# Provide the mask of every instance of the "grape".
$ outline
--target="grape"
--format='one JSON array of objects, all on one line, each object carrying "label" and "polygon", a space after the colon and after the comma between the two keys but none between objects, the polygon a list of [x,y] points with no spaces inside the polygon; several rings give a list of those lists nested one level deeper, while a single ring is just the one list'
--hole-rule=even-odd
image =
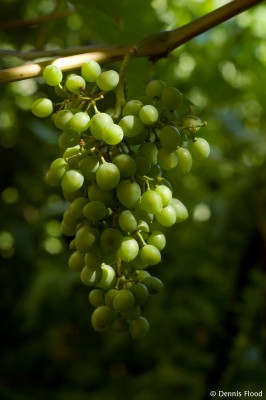
[{"label": "grape", "polygon": [[96,113],[91,119],[90,126],[90,130],[95,139],[100,140],[102,140],[102,136],[104,128],[113,124],[114,123],[113,120],[109,114],[103,113]]},{"label": "grape", "polygon": [[65,192],[73,192],[81,188],[83,184],[84,180],[84,178],[80,171],[78,170],[72,169],[74,170],[68,170],[64,175],[61,182],[62,188]]},{"label": "grape", "polygon": [[106,206],[110,206],[112,204],[114,195],[113,191],[109,190],[104,190],[100,188],[96,182],[93,182],[88,188],[88,197],[90,201],[98,200],[99,201],[103,202]]},{"label": "grape", "polygon": [[149,244],[142,247],[139,252],[140,257],[143,262],[148,265],[153,265],[158,264],[161,260],[161,255],[160,251],[154,246]]},{"label": "grape", "polygon": [[99,307],[103,305],[105,305],[105,291],[101,289],[95,288],[96,289],[92,289],[89,294],[89,302],[95,307]]},{"label": "grape", "polygon": [[200,161],[208,157],[210,152],[210,146],[208,142],[203,138],[196,138],[194,142],[193,140],[189,145],[188,147],[191,154],[194,159]]},{"label": "grape", "polygon": [[174,87],[167,87],[163,90],[162,95],[162,102],[164,106],[165,107],[171,111],[173,111],[177,109],[182,106],[183,100],[183,96],[181,92],[177,89]]},{"label": "grape", "polygon": [[101,265],[103,261],[103,257],[101,249],[97,247],[96,248],[94,247],[92,251],[86,253],[84,259],[85,265],[92,269],[96,269],[101,266]]},{"label": "grape", "polygon": [[176,167],[178,163],[178,157],[176,151],[171,151],[167,150],[164,148],[160,148],[158,152],[158,161],[162,169],[169,170],[170,170]]},{"label": "grape", "polygon": [[145,158],[149,160],[151,166],[155,165],[157,162],[158,149],[156,145],[155,144],[150,142],[146,142],[146,143],[141,144],[138,150],[138,154],[145,157]]},{"label": "grape", "polygon": [[58,140],[58,143],[61,148],[64,149],[78,145],[80,141],[80,134],[77,132],[73,130],[67,129],[61,134]]},{"label": "grape", "polygon": [[62,80],[62,78],[63,76],[61,71],[57,66],[53,65],[49,65],[45,67],[43,71],[43,78],[46,83],[51,86],[57,86]]},{"label": "grape", "polygon": [[64,222],[66,221],[62,221],[61,226],[61,231],[63,235],[68,236],[74,236],[76,231],[76,226],[74,225],[69,225]]},{"label": "grape", "polygon": [[164,234],[161,231],[155,230],[151,232],[151,233],[147,240],[147,244],[150,244],[156,247],[159,251],[163,250],[166,244],[166,238]]},{"label": "grape", "polygon": [[134,320],[140,317],[141,315],[141,308],[138,306],[136,306],[122,312],[121,313],[123,317],[124,318],[129,321],[130,320]]},{"label": "grape", "polygon": [[102,233],[100,239],[100,243],[101,247],[106,254],[111,254],[117,251],[120,247],[122,242],[122,238],[123,238],[121,233],[120,230],[113,228],[106,228]]},{"label": "grape", "polygon": [[113,310],[112,310],[108,307],[104,305],[97,307],[92,314],[91,320],[92,326],[93,327],[95,331],[99,331],[101,332],[105,331],[109,328],[110,328],[115,319],[115,314]]},{"label": "grape", "polygon": [[68,128],[73,130],[79,133],[86,131],[89,127],[90,123],[90,118],[86,112],[77,112],[77,113],[73,115],[73,117],[69,120],[68,124]]},{"label": "grape", "polygon": [[113,308],[113,300],[117,293],[117,289],[113,288],[112,288],[108,290],[105,295],[105,303],[108,307]]},{"label": "grape", "polygon": [[82,219],[84,217],[83,213],[83,209],[88,202],[88,199],[84,197],[77,197],[79,198],[75,198],[71,204],[71,205],[70,209],[74,217],[78,220],[78,219]]},{"label": "grape", "polygon": [[102,134],[102,138],[107,144],[111,145],[115,145],[121,142],[123,138],[124,134],[122,129],[119,125],[115,124],[111,124],[113,125],[108,125],[103,128]]},{"label": "grape", "polygon": [[155,179],[155,180],[159,178],[160,177],[162,177],[162,170],[160,166],[156,162],[156,164],[152,166],[151,170],[149,171],[149,175],[150,177]]},{"label": "grape", "polygon": [[105,163],[100,165],[96,172],[96,181],[100,188],[104,190],[110,190],[115,188],[118,184],[120,180],[120,174],[119,170],[116,165],[112,163],[107,162]]},{"label": "grape", "polygon": [[64,130],[66,127],[68,123],[73,116],[72,112],[68,110],[59,110],[61,111],[57,111],[54,115],[53,113],[53,121],[55,126],[59,129]]},{"label": "grape", "polygon": [[87,225],[86,225],[84,226],[83,226],[77,231],[75,239],[75,245],[78,251],[79,251],[84,254],[89,252],[96,246],[99,239],[99,231],[95,228],[91,226]]},{"label": "grape", "polygon": [[200,128],[203,124],[200,118],[194,115],[187,115],[182,118],[182,127],[187,129],[194,135]]},{"label": "grape", "polygon": [[155,189],[156,192],[161,196],[163,204],[163,207],[165,207],[169,205],[172,199],[172,191],[165,185],[158,185]]},{"label": "grape", "polygon": [[139,116],[139,112],[143,105],[143,104],[141,101],[137,100],[132,100],[128,102],[127,102],[123,108],[122,113],[122,115],[123,117],[129,115]]},{"label": "grape", "polygon": [[153,276],[149,276],[144,278],[143,282],[147,288],[150,295],[151,294],[156,294],[161,292],[164,286],[161,280],[160,279]]},{"label": "grape", "polygon": [[90,60],[82,65],[81,72],[82,77],[86,80],[86,81],[91,83],[96,81],[97,77],[101,74],[101,66],[96,61],[92,60]]},{"label": "grape", "polygon": [[171,204],[174,208],[176,213],[176,223],[182,222],[188,218],[188,213],[187,209],[183,203],[179,200],[175,198],[173,198],[171,202]]},{"label": "grape", "polygon": [[120,312],[124,312],[134,307],[135,300],[132,292],[126,289],[121,289],[123,290],[119,290],[114,297],[113,302],[113,306],[116,311]]},{"label": "grape", "polygon": [[149,324],[147,320],[143,317],[140,317],[136,319],[130,321],[130,332],[133,339],[138,340],[143,338],[144,337],[145,337],[149,330]]},{"label": "grape", "polygon": [[144,284],[139,282],[132,285],[129,290],[133,293],[135,302],[135,305],[142,305],[147,302],[148,296],[148,292],[147,288]]},{"label": "grape", "polygon": [[74,251],[71,255],[68,261],[68,264],[69,268],[73,271],[78,271],[80,272],[84,266],[84,255],[78,251]]},{"label": "grape", "polygon": [[136,230],[137,228],[137,221],[133,213],[129,210],[125,210],[121,212],[119,216],[119,225],[121,229],[125,232],[132,232]]},{"label": "grape", "polygon": [[92,155],[87,157],[86,157],[79,161],[78,166],[85,179],[92,182],[96,180],[96,172],[100,164],[100,157]]},{"label": "grape", "polygon": [[134,176],[136,172],[137,168],[136,164],[133,158],[126,154],[117,154],[112,160],[113,164],[115,164],[118,168],[120,172],[120,176],[124,178]]},{"label": "grape", "polygon": [[53,110],[53,104],[51,100],[46,98],[39,98],[33,102],[31,107],[32,111],[33,114],[38,117],[43,118],[47,117],[52,114]]},{"label": "grape", "polygon": [[146,87],[146,93],[148,97],[155,98],[160,98],[162,94],[163,91],[166,87],[167,86],[165,82],[161,80],[153,80],[148,83]]},{"label": "grape", "polygon": [[122,243],[120,247],[117,252],[117,255],[120,257],[122,261],[124,261],[128,262],[133,260],[137,255],[139,251],[139,246],[137,242],[134,238],[125,236],[127,237],[125,237],[123,238]]},{"label": "grape", "polygon": [[159,136],[162,147],[170,151],[175,149],[180,145],[181,141],[181,135],[177,128],[171,125],[166,126],[160,130],[160,136]]},{"label": "grape", "polygon": [[156,218],[159,223],[164,226],[169,227],[175,224],[176,220],[176,213],[175,208],[171,205],[166,205],[168,206],[164,207],[160,213],[156,214]]},{"label": "grape", "polygon": [[162,197],[157,192],[153,190],[149,190],[144,193],[141,198],[141,207],[148,213],[156,214],[162,211],[163,205]]},{"label": "grape", "polygon": [[128,116],[124,116],[119,122],[119,126],[122,128],[125,137],[132,137],[137,135],[143,130],[144,126],[144,125],[138,117],[133,115],[126,115]]},{"label": "grape", "polygon": [[67,77],[65,85],[67,89],[69,92],[74,93],[80,93],[80,91],[85,89],[86,85],[86,83],[84,79],[80,76],[75,74],[71,74],[71,75]]},{"label": "grape", "polygon": [[66,148],[64,151],[63,156],[63,158],[67,159],[69,158],[71,159],[67,161],[69,162],[70,164],[71,160],[75,158],[74,156],[77,156],[81,154],[81,150],[80,145],[76,145],[76,146]]},{"label": "grape", "polygon": [[89,286],[93,286],[97,285],[100,281],[102,277],[103,273],[101,269],[93,269],[86,266],[84,266],[81,271],[80,276],[81,281],[84,285]]},{"label": "grape", "polygon": [[146,125],[151,125],[155,123],[158,119],[159,115],[157,109],[152,105],[145,105],[140,109],[139,116],[140,120]]},{"label": "grape", "polygon": [[103,202],[97,201],[92,201],[85,205],[85,206],[83,209],[83,213],[86,218],[91,221],[98,221],[102,219],[106,216],[107,212],[107,208]]},{"label": "grape", "polygon": [[108,290],[114,287],[116,283],[116,277],[114,269],[109,265],[106,265],[106,264],[101,267],[102,273],[103,271],[102,279],[97,283],[97,287],[98,287],[104,290]]},{"label": "grape", "polygon": [[128,331],[129,326],[127,321],[123,318],[117,318],[112,325],[112,329],[116,332],[123,333]]},{"label": "grape", "polygon": [[183,147],[180,147],[176,150],[178,158],[178,163],[174,170],[182,175],[187,175],[190,171],[192,167],[193,160],[191,154],[189,150]]},{"label": "grape", "polygon": [[116,190],[117,196],[121,204],[125,207],[130,209],[133,208],[139,199],[141,195],[141,190],[139,185],[135,182],[133,182],[129,180],[122,180],[118,185]]},{"label": "grape", "polygon": [[134,156],[134,158],[136,166],[136,175],[140,175],[143,176],[148,175],[151,169],[151,165],[148,159],[143,156],[139,155]]},{"label": "grape", "polygon": [[101,72],[100,76],[99,74],[96,80],[97,85],[100,89],[104,91],[108,91],[112,90],[118,85],[119,79],[119,75],[116,71],[112,70],[108,70],[109,71]]},{"label": "grape", "polygon": [[51,185],[56,186],[60,185],[62,177],[63,177],[66,172],[69,168],[69,164],[67,162],[64,158],[59,158],[55,160],[54,160],[51,165],[49,170],[46,176],[46,181]]}]

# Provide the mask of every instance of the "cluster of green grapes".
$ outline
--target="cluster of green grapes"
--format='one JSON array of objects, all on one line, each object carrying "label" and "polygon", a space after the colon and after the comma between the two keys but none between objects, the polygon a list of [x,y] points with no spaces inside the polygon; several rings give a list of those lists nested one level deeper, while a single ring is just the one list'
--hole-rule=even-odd
[{"label": "cluster of green grapes", "polygon": [[192,166],[192,160],[206,158],[210,150],[208,142],[204,139],[197,137],[198,130],[206,124],[194,115],[179,116],[178,111],[182,107],[183,96],[176,88],[167,86],[164,81],[154,80],[148,83],[145,96],[124,103],[118,116],[109,111],[99,111],[100,102],[108,91],[116,91],[119,84],[119,74],[113,70],[102,71],[101,67],[96,61],[89,61],[82,66],[80,75],[70,73],[63,82],[62,71],[51,64],[44,69],[43,78],[48,85],[54,86],[56,92],[62,101],[56,104],[46,98],[37,99],[32,106],[32,113],[39,117],[51,117],[55,126],[60,130],[59,143],[62,155],[53,161],[46,176],[47,182],[52,185],[61,185],[65,197],[71,205],[63,214],[62,229],[63,234],[73,238],[70,243],[71,255],[69,259],[70,270],[79,271],[82,283],[90,288],[89,301],[95,307],[91,319],[93,328],[97,331],[113,330],[119,332],[129,332],[134,340],[145,336],[149,329],[148,320],[141,315],[141,306],[146,303],[149,295],[159,293],[163,287],[162,281],[148,272],[146,268],[160,263],[162,251],[166,244],[165,229],[183,221],[188,217],[187,209],[180,200],[172,196],[171,183],[163,177],[164,171],[174,170],[178,174],[188,174]]}]

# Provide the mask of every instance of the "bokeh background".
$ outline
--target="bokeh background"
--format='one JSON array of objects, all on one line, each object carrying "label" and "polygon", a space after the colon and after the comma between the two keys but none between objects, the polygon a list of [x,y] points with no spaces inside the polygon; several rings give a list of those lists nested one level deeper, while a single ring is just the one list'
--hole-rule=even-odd
[{"label": "bokeh background", "polygon": [[[174,193],[188,208],[190,216],[187,221],[170,229],[162,263],[152,270],[166,285],[163,293],[152,297],[143,310],[150,323],[150,332],[142,341],[133,341],[127,335],[94,333],[90,321],[92,308],[88,303],[88,289],[80,283],[79,277],[67,268],[68,244],[60,232],[60,221],[66,205],[59,190],[47,186],[44,179],[45,172],[58,153],[58,135],[49,120],[37,120],[30,112],[31,102],[40,94],[53,95],[40,78],[2,85],[0,89],[0,301],[1,313],[0,398],[4,400],[177,400],[207,400],[211,390],[234,391],[261,391],[266,399],[266,365],[265,361],[266,321],[266,142],[265,138],[266,118],[265,96],[266,80],[266,5],[263,3],[197,37],[174,51],[167,57],[152,64],[146,59],[132,60],[127,77],[127,93],[129,99],[141,96],[149,79],[158,78],[179,89],[194,104],[197,114],[209,123],[207,129],[201,131],[212,147],[208,160],[194,164],[190,175],[174,180]],[[218,0],[105,0],[81,0],[68,2],[64,0],[1,0],[0,27],[1,69],[22,64],[20,58],[4,55],[3,50],[53,49],[91,44],[110,44],[133,43],[156,31],[176,28],[226,3]],[[105,67],[119,69],[119,62]]]}]

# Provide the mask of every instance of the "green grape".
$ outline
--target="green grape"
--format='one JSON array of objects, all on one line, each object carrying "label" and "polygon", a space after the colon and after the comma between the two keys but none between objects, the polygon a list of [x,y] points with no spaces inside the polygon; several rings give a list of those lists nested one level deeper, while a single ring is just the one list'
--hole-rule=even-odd
[{"label": "green grape", "polygon": [[102,265],[101,269],[103,273],[102,278],[98,284],[97,282],[97,287],[102,288],[100,289],[107,290],[112,289],[115,285],[117,280],[115,272],[113,268],[109,265],[103,264],[105,265]]},{"label": "green grape", "polygon": [[162,147],[162,148],[159,149],[158,154],[158,162],[162,169],[169,170],[170,170],[176,167],[178,163],[178,157],[176,151],[169,151]]},{"label": "green grape", "polygon": [[143,232],[148,233],[150,230],[149,224],[144,220],[138,220],[137,230],[141,231],[143,234]]},{"label": "green grape", "polygon": [[66,148],[64,151],[63,156],[63,158],[67,159],[70,158],[69,162],[72,162],[70,161],[76,157],[73,156],[77,156],[81,155],[81,150],[80,145],[76,145],[76,146]]},{"label": "green grape", "polygon": [[90,123],[90,119],[89,115],[85,112],[77,112],[77,113],[73,115],[73,117],[69,120],[68,124],[68,128],[75,131],[79,133],[86,131],[89,127]]},{"label": "green grape", "polygon": [[147,190],[141,197],[141,207],[148,213],[156,214],[162,211],[163,205],[163,203],[162,198],[160,194],[153,190]]},{"label": "green grape", "polygon": [[126,154],[119,154],[112,158],[113,165],[114,163],[118,168],[120,172],[120,176],[124,178],[130,177],[135,175],[137,168],[136,164],[133,158]]},{"label": "green grape", "polygon": [[84,177],[83,176],[79,170],[72,169],[67,171],[66,172],[63,177],[61,183],[63,191],[68,192],[66,193],[71,192],[69,193],[76,191],[82,187],[84,181]]},{"label": "green grape", "polygon": [[61,226],[61,231],[63,235],[68,236],[74,236],[76,232],[76,225],[69,225],[64,222],[66,221],[62,221]]},{"label": "green grape", "polygon": [[151,125],[157,122],[159,116],[158,111],[153,105],[145,105],[140,109],[139,116],[140,120],[146,125]]},{"label": "green grape", "polygon": [[102,233],[100,237],[100,245],[103,250],[106,254],[111,254],[115,252],[120,248],[122,241],[123,237],[121,232],[117,229],[113,228],[106,228]]},{"label": "green grape", "polygon": [[128,236],[127,238],[127,236],[123,238],[122,243],[120,247],[117,252],[118,257],[120,257],[122,261],[128,262],[133,260],[137,255],[139,251],[139,246],[137,241],[133,238]]},{"label": "green grape", "polygon": [[159,136],[160,142],[162,147],[169,151],[176,149],[179,146],[181,142],[181,135],[178,129],[175,127],[171,125],[167,125],[161,129],[160,132]]},{"label": "green grape", "polygon": [[60,148],[64,149],[78,145],[80,142],[80,134],[77,132],[73,130],[67,129],[59,136],[58,143]]},{"label": "green grape", "polygon": [[122,315],[124,319],[128,320],[128,321],[137,319],[138,318],[141,316],[141,310],[140,306],[135,306],[123,312],[121,312],[121,316]]},{"label": "green grape", "polygon": [[100,140],[102,140],[102,136],[104,128],[113,124],[114,123],[112,118],[109,114],[105,113],[96,113],[91,119],[90,126],[90,130],[95,139]]},{"label": "green grape", "polygon": [[107,144],[111,145],[115,145],[121,142],[123,139],[124,134],[122,128],[118,125],[113,123],[112,125],[108,125],[103,128],[102,134],[102,138]]},{"label": "green grape", "polygon": [[114,321],[115,319],[115,314],[113,310],[112,310],[108,307],[104,305],[97,307],[92,314],[91,319],[92,327],[93,327],[95,331],[103,332],[109,329]]},{"label": "green grape", "polygon": [[107,214],[107,209],[106,205],[102,202],[98,201],[92,201],[85,205],[85,206],[83,209],[83,213],[86,218],[91,221],[98,221],[104,218]]},{"label": "green grape", "polygon": [[155,144],[150,142],[147,142],[140,145],[138,150],[138,154],[145,157],[145,158],[149,160],[151,166],[154,166],[157,162],[158,149],[156,145]]},{"label": "green grape", "polygon": [[149,173],[151,169],[151,165],[148,159],[141,155],[134,155],[133,158],[136,165],[136,175],[144,176],[149,174]]},{"label": "green grape", "polygon": [[91,305],[95,307],[99,307],[105,305],[105,291],[101,289],[97,288],[90,290],[89,296],[88,298]]},{"label": "green grape", "polygon": [[147,239],[147,244],[149,244],[155,246],[159,251],[163,250],[166,244],[166,238],[164,234],[160,231],[156,230],[153,230]]},{"label": "green grape", "polygon": [[121,229],[125,232],[132,232],[136,230],[137,228],[137,221],[133,213],[129,210],[125,210],[121,212],[119,216],[119,225]]},{"label": "green grape", "polygon": [[54,160],[51,165],[49,170],[46,176],[46,179],[47,183],[53,186],[59,186],[64,175],[69,168],[69,164],[67,162],[64,158],[59,158],[55,160]]},{"label": "green grape", "polygon": [[84,266],[81,271],[80,274],[80,279],[83,284],[87,286],[94,286],[98,284],[101,281],[103,273],[101,269],[92,269],[86,266]]},{"label": "green grape", "polygon": [[99,187],[104,190],[109,190],[113,189],[117,186],[120,181],[120,174],[119,170],[115,164],[107,162],[104,162],[106,163],[100,165],[96,172],[96,181]]},{"label": "green grape", "polygon": [[49,65],[45,67],[43,71],[43,78],[46,83],[51,86],[57,86],[62,80],[63,76],[61,71],[57,66],[53,65]]},{"label": "green grape", "polygon": [[190,142],[188,148],[191,153],[192,157],[196,160],[200,161],[208,157],[210,152],[210,146],[208,142],[203,138],[199,138],[199,137],[194,140],[195,141]]},{"label": "green grape", "polygon": [[83,226],[77,231],[75,239],[75,245],[78,251],[79,251],[84,254],[88,253],[89,252],[97,245],[99,238],[99,231],[95,228],[91,226],[87,225]]},{"label": "green grape", "polygon": [[103,261],[103,256],[102,252],[100,248],[96,247],[97,248],[93,248],[93,250],[85,254],[84,261],[86,266],[92,269],[96,269],[100,267]]},{"label": "green grape", "polygon": [[75,271],[76,271],[80,272],[84,266],[84,255],[78,251],[74,251],[69,258],[68,263],[68,267],[69,265],[70,270]]},{"label": "green grape", "polygon": [[143,270],[138,270],[136,271],[137,273],[136,277],[138,281],[142,282],[143,283],[146,278],[150,276],[151,276],[149,272],[147,270],[141,269]]},{"label": "green grape", "polygon": [[167,86],[165,82],[161,80],[153,80],[149,82],[146,87],[146,95],[151,98],[160,98],[162,94],[163,91],[166,87]]},{"label": "green grape", "polygon": [[144,127],[140,132],[140,133],[134,136],[126,138],[126,142],[130,145],[137,145],[141,144],[147,140],[149,136],[149,131]]},{"label": "green grape", "polygon": [[179,200],[175,198],[173,198],[171,202],[171,204],[174,208],[176,213],[176,223],[182,222],[188,218],[188,213],[187,209],[183,203]]},{"label": "green grape", "polygon": [[133,208],[139,199],[141,195],[141,190],[139,185],[135,182],[133,182],[129,180],[122,180],[118,185],[116,189],[117,196],[121,204],[125,207],[131,209]]},{"label": "green grape", "polygon": [[165,207],[169,205],[172,199],[172,191],[165,185],[158,185],[155,189],[156,192],[161,196],[163,204],[163,207]]},{"label": "green grape", "polygon": [[78,220],[83,218],[84,217],[83,213],[83,209],[88,202],[88,199],[84,197],[77,197],[79,198],[75,198],[71,204],[70,209],[74,217]]},{"label": "green grape", "polygon": [[73,192],[64,192],[63,190],[63,195],[65,200],[66,200],[70,203],[72,203],[76,198],[81,197],[83,196],[84,192],[84,190],[82,186],[80,189]]},{"label": "green grape", "polygon": [[104,91],[108,91],[112,90],[118,85],[119,81],[119,75],[116,71],[112,70],[108,70],[109,71],[101,72],[100,76],[99,74],[96,80],[96,83],[99,88]]},{"label": "green grape", "polygon": [[156,218],[159,223],[163,226],[169,227],[175,224],[176,220],[176,213],[175,208],[171,205],[167,205],[167,206],[163,208],[163,209],[160,213],[156,214]]},{"label": "green grape", "polygon": [[130,321],[130,333],[133,339],[137,340],[141,339],[145,337],[149,330],[149,324],[147,320],[143,317],[140,317],[136,319]]},{"label": "green grape", "polygon": [[88,197],[90,201],[94,201],[95,200],[103,202],[107,207],[111,205],[113,201],[114,197],[114,194],[112,190],[104,190],[100,188],[96,182],[93,182],[88,188]]},{"label": "green grape", "polygon": [[81,74],[82,76],[86,81],[91,83],[96,81],[97,77],[101,74],[101,67],[97,62],[93,60],[89,60],[89,61],[83,64],[81,70]]},{"label": "green grape", "polygon": [[71,111],[67,110],[60,110],[53,114],[53,121],[55,126],[59,129],[64,130],[66,127],[68,123],[73,116],[73,114]]},{"label": "green grape", "polygon": [[79,93],[86,88],[86,83],[84,79],[80,76],[75,74],[71,74],[71,75],[67,77],[66,81],[65,86],[69,92],[78,94]]},{"label": "green grape", "polygon": [[174,170],[176,172],[182,175],[188,175],[192,167],[193,161],[191,154],[189,150],[183,147],[180,147],[176,150],[178,158],[178,163]]},{"label": "green grape", "polygon": [[125,137],[133,137],[139,134],[140,134],[144,127],[144,125],[138,117],[133,115],[126,115],[128,116],[124,116],[119,122],[119,126],[122,128]]},{"label": "green grape", "polygon": [[130,100],[132,101],[128,101],[124,106],[122,111],[122,115],[123,117],[129,115],[133,115],[138,117],[139,116],[139,112],[143,105],[143,104],[141,101],[137,100]]},{"label": "green grape", "polygon": [[182,127],[188,129],[194,136],[198,130],[204,125],[199,117],[198,117],[194,115],[187,115],[182,118]]},{"label": "green grape", "polygon": [[145,304],[148,299],[148,290],[146,286],[142,283],[139,282],[132,285],[129,290],[131,291],[134,296],[135,304],[136,305],[141,305]]},{"label": "green grape", "polygon": [[154,178],[155,180],[161,177],[162,177],[162,170],[160,166],[156,162],[156,164],[152,166],[151,170],[149,172],[149,177]]},{"label": "green grape", "polygon": [[177,109],[182,106],[183,100],[183,96],[181,92],[177,89],[174,87],[167,87],[163,90],[162,95],[162,100],[163,106],[170,110],[171,111],[173,111]]},{"label": "green grape", "polygon": [[85,157],[79,161],[78,166],[85,179],[86,179],[91,182],[94,182],[96,179],[96,172],[100,164],[100,158],[101,157],[92,155]]},{"label": "green grape", "polygon": [[113,288],[111,289],[110,289],[106,292],[105,297],[105,303],[108,307],[113,308],[113,300],[117,292],[117,289]]},{"label": "green grape", "polygon": [[163,289],[164,286],[162,281],[158,278],[153,276],[149,276],[144,278],[143,282],[147,288],[150,295],[151,294],[155,294],[160,293]]},{"label": "green grape", "polygon": [[139,252],[140,257],[143,262],[148,265],[153,265],[158,264],[161,260],[161,253],[155,246],[148,244],[142,247]]},{"label": "green grape", "polygon": [[134,307],[135,300],[132,292],[126,289],[122,289],[118,291],[114,297],[113,302],[113,306],[115,310],[122,313]]},{"label": "green grape", "polygon": [[38,117],[43,118],[47,117],[52,114],[53,110],[53,104],[51,100],[46,98],[39,98],[33,102],[31,107],[32,111],[33,114]]},{"label": "green grape", "polygon": [[63,221],[68,225],[78,225],[76,224],[80,221],[78,221],[73,214],[71,209],[68,209],[64,212],[63,217]]}]

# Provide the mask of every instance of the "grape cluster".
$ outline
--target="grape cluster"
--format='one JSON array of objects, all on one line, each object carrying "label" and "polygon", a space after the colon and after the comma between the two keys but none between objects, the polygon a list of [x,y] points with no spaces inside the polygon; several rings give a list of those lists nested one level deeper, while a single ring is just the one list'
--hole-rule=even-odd
[{"label": "grape cluster", "polygon": [[119,84],[119,74],[113,70],[102,71],[101,67],[96,61],[89,61],[82,66],[80,75],[70,73],[63,82],[62,71],[51,64],[44,69],[43,78],[47,84],[55,87],[55,91],[62,101],[56,104],[46,98],[37,99],[32,106],[32,113],[41,118],[51,116],[55,126],[61,131],[58,142],[62,155],[53,161],[46,175],[47,182],[53,186],[61,185],[64,196],[70,203],[69,207],[64,213],[61,227],[63,234],[73,238],[70,243],[71,255],[69,259],[69,268],[80,273],[81,282],[90,288],[89,301],[94,308],[91,318],[92,326],[97,331],[113,330],[119,332],[129,332],[134,340],[145,336],[149,328],[149,322],[141,315],[141,306],[146,303],[149,296],[160,292],[163,287],[162,281],[148,272],[147,268],[160,263],[162,251],[166,244],[165,229],[183,221],[189,216],[184,204],[172,195],[171,184],[163,175],[165,171],[174,170],[178,174],[187,175],[191,169],[193,158],[200,160],[208,156],[210,149],[207,141],[197,136],[199,129],[205,125],[197,116],[177,114],[183,103],[183,95],[175,87],[168,87],[164,81],[154,80],[147,84],[145,96],[124,103],[119,115],[112,116],[112,111],[98,111],[99,103],[109,91],[115,91]]}]

